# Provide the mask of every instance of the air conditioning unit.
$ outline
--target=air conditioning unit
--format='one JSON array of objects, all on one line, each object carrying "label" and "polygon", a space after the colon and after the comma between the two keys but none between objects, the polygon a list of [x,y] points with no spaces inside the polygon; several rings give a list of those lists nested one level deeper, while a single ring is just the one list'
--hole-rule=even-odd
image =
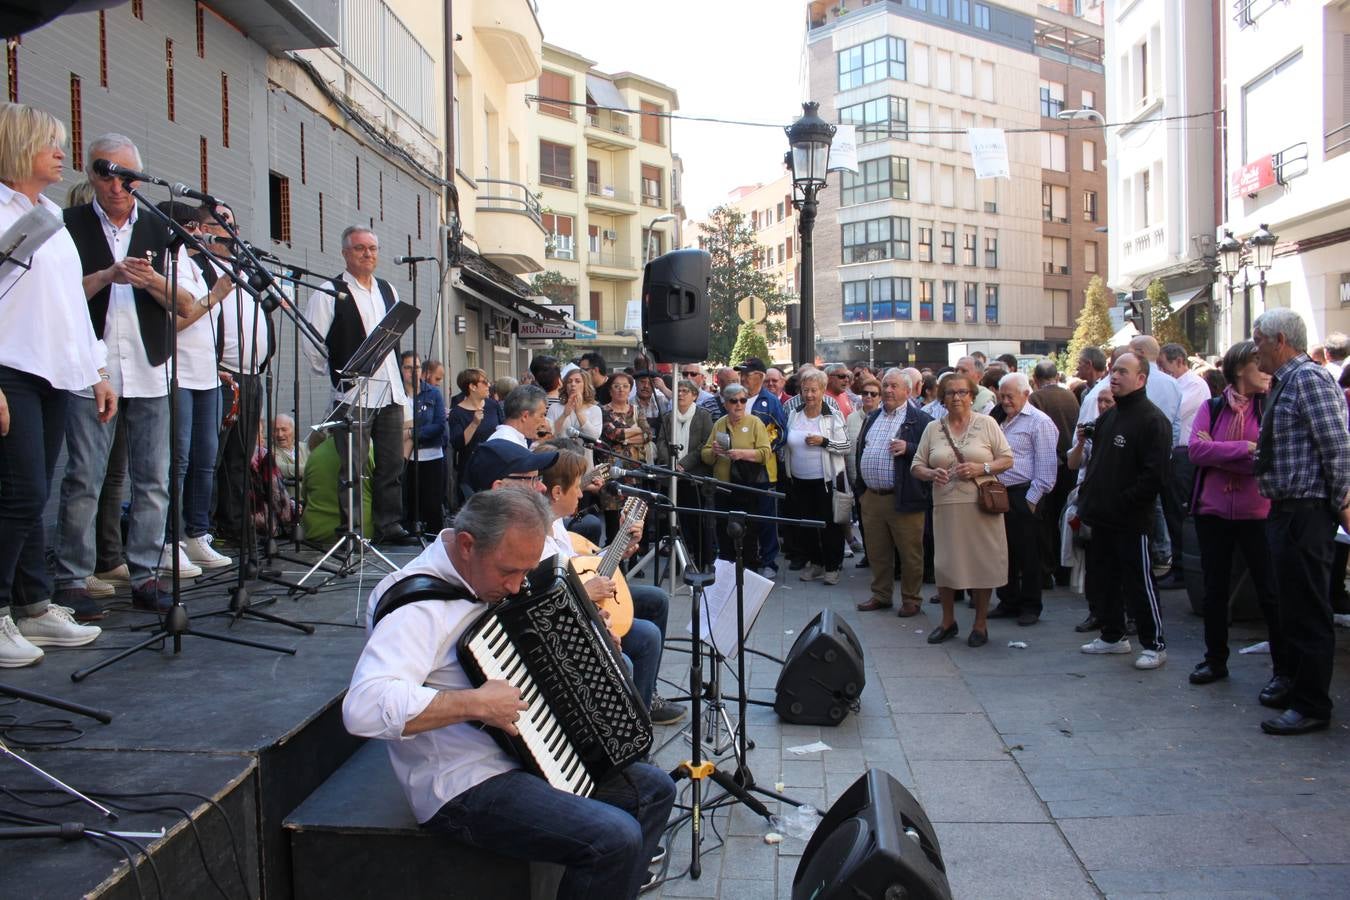
[{"label": "air conditioning unit", "polygon": [[616,230],[606,229],[602,231],[602,236],[605,241],[616,242],[618,239],[618,234]]}]

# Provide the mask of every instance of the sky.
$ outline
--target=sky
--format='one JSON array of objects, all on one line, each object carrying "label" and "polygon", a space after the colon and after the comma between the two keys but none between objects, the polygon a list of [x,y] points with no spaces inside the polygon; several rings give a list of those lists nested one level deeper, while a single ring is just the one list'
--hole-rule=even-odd
[{"label": "sky", "polygon": [[738,186],[771,181],[782,173],[782,158],[788,147],[782,128],[801,115],[804,87],[803,34],[806,5],[798,0],[685,0],[675,3],[646,0],[538,0],[538,15],[545,41],[586,56],[604,73],[628,71],[655,79],[675,89],[680,104],[677,113],[763,123],[779,123],[780,127],[764,128],[673,120],[673,150],[681,156],[685,169],[684,200],[689,217],[700,220]]}]

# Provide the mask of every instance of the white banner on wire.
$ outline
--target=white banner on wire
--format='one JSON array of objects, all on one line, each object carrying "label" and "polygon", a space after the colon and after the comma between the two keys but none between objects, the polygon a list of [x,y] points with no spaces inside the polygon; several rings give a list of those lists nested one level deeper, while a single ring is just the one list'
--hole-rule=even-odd
[{"label": "white banner on wire", "polygon": [[975,176],[978,179],[1011,177],[1005,130],[997,128],[968,128],[967,132]]},{"label": "white banner on wire", "polygon": [[856,133],[855,125],[841,125],[837,129],[830,146],[830,158],[828,171],[847,171],[857,174],[858,168]]}]

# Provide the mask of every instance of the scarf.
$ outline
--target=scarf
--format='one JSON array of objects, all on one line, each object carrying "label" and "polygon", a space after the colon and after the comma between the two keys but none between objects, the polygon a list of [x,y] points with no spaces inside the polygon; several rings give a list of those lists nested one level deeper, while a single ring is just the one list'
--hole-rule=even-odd
[{"label": "scarf", "polygon": [[691,403],[687,413],[681,414],[676,403],[672,408],[673,429],[672,442],[682,448],[680,453],[687,453],[691,450],[689,443],[691,424],[697,408],[697,403]]},{"label": "scarf", "polygon": [[[1242,440],[1245,433],[1246,423],[1246,418],[1251,408],[1251,398],[1235,391],[1232,385],[1224,388],[1223,394],[1226,404],[1233,414],[1226,439],[1231,441]],[[1213,423],[1210,428],[1213,430]]]}]

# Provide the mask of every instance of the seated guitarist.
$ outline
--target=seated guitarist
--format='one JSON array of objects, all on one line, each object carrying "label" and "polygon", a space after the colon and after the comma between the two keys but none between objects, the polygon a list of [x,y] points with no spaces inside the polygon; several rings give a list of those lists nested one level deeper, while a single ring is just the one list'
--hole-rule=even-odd
[{"label": "seated guitarist", "polygon": [[373,629],[357,663],[343,706],[344,724],[352,734],[386,741],[394,771],[422,827],[449,834],[462,843],[517,859],[559,863],[567,868],[556,895],[567,900],[593,900],[604,897],[634,898],[651,878],[647,871],[674,803],[674,786],[667,774],[650,765],[634,762],[597,786],[590,799],[553,788],[546,780],[524,771],[477,722],[514,734],[524,704],[515,685],[495,679],[473,688],[455,652],[459,636],[491,605],[517,592],[540,556],[554,516],[540,493],[526,490],[493,490],[474,494],[457,513],[454,529],[447,529],[405,568],[384,578],[369,598],[372,609],[395,582],[414,574],[433,575],[465,588],[476,600],[438,600],[410,603],[389,613]]},{"label": "seated guitarist", "polygon": [[[687,713],[683,706],[660,698],[655,691],[662,653],[669,608],[669,595],[658,586],[633,584],[627,586],[632,598],[633,620],[631,628],[621,638],[621,648],[633,665],[633,679],[653,724],[664,725],[679,721]],[[569,448],[570,441],[558,438],[537,445],[539,450],[557,450],[558,458],[554,464],[540,470],[541,484],[555,517],[543,554],[547,558],[557,554],[569,559],[577,554],[563,521],[574,514],[583,492],[582,479],[588,468],[585,457],[577,450]],[[612,579],[596,575],[585,583],[589,594],[599,607],[616,595],[616,585]],[[626,557],[636,553],[643,526],[639,522],[630,529],[635,538],[627,550]]]}]

